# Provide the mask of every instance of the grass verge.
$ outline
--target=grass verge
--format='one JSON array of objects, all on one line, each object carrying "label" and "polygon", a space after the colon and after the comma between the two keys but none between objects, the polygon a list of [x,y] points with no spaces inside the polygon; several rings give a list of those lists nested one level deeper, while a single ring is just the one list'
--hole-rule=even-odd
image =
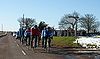
[{"label": "grass verge", "polygon": [[75,42],[76,38],[77,37],[66,37],[56,36],[58,37],[54,37],[52,41],[52,46],[59,47],[80,47],[80,45],[78,44],[73,43],[74,40]]}]

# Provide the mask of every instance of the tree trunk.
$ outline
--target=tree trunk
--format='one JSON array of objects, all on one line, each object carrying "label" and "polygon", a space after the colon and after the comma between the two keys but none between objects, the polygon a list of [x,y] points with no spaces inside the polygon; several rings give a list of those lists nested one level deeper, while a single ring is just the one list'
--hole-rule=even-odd
[{"label": "tree trunk", "polygon": [[69,33],[67,28],[67,36],[69,36]]},{"label": "tree trunk", "polygon": [[88,30],[87,29],[88,35],[90,30],[89,29]]},{"label": "tree trunk", "polygon": [[74,29],[74,24],[72,24],[72,28]]}]

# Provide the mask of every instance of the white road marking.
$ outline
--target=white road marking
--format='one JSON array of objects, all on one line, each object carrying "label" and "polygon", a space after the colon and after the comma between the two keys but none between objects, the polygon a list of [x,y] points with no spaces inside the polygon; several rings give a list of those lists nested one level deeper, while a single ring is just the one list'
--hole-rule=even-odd
[{"label": "white road marking", "polygon": [[15,43],[17,42],[15,41],[14,41]]},{"label": "white road marking", "polygon": [[17,46],[19,47],[18,43]]},{"label": "white road marking", "polygon": [[[22,50],[22,52],[25,56],[27,54]],[[18,48],[19,46],[16,41],[14,42],[17,44]]]},{"label": "white road marking", "polygon": [[22,50],[22,52],[25,56],[27,54]]}]

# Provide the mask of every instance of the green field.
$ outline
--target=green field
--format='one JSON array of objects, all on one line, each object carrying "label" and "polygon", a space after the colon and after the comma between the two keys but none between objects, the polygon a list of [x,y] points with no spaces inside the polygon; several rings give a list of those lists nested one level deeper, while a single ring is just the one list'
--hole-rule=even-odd
[{"label": "green field", "polygon": [[61,47],[79,47],[79,45],[72,42],[75,41],[76,37],[66,37],[56,36],[58,37],[54,37],[52,41],[52,46]]}]

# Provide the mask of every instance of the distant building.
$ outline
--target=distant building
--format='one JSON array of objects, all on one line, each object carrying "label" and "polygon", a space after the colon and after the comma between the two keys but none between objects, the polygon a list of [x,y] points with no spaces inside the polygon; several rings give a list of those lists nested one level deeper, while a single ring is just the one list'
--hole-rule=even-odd
[{"label": "distant building", "polygon": [[[75,34],[75,30],[71,29],[73,28],[69,28],[66,30],[62,30],[58,29],[54,31],[54,36],[74,36]],[[78,36],[85,36],[86,35],[86,31],[84,30],[78,30],[77,33]]]}]

